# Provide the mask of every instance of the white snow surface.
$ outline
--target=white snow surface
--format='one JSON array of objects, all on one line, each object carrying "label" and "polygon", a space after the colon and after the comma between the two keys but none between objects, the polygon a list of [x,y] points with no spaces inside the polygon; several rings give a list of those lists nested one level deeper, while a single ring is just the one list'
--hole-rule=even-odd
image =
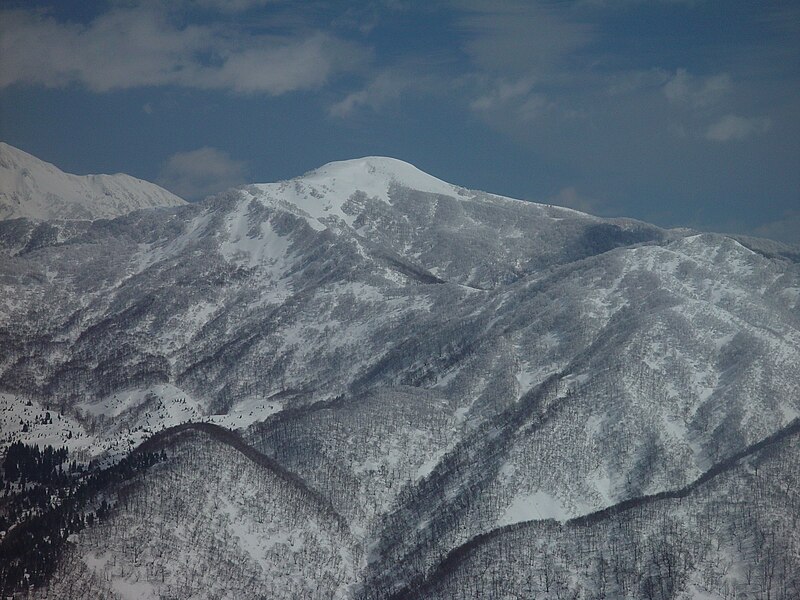
[{"label": "white snow surface", "polygon": [[403,161],[393,158],[372,156],[358,159],[332,162],[294,179],[276,183],[258,184],[253,186],[270,199],[280,199],[281,206],[292,205],[324,225],[331,216],[339,217],[349,225],[353,224],[354,216],[344,210],[345,203],[357,192],[362,192],[369,198],[375,198],[391,204],[390,189],[394,183],[419,191],[452,196],[461,194],[463,189],[436,178]]},{"label": "white snow surface", "polygon": [[[112,461],[122,456],[156,432],[177,425],[189,422],[208,422],[232,429],[244,428],[281,410],[282,403],[273,399],[254,396],[240,401],[225,414],[210,414],[205,402],[192,397],[189,393],[171,384],[159,384],[141,388],[133,388],[112,394],[104,398],[84,401],[75,406],[80,419],[68,414],[60,414],[58,405],[44,405],[39,401],[14,394],[0,392],[0,454],[14,441],[43,446],[64,447],[79,460],[86,461],[99,458]],[[86,423],[93,423],[91,434],[85,427]]]},{"label": "white snow surface", "polygon": [[34,220],[91,220],[103,218],[113,218],[135,210],[165,206],[175,206],[185,204],[184,200],[157,185],[125,174],[80,176],[66,173],[56,167],[10,145],[0,142],[0,219],[26,218]]},{"label": "white snow surface", "polygon": [[571,515],[564,507],[560,501],[543,491],[538,490],[534,493],[530,494],[523,493],[516,495],[497,525],[501,526],[521,522],[535,520],[552,519],[562,522],[566,521]]}]

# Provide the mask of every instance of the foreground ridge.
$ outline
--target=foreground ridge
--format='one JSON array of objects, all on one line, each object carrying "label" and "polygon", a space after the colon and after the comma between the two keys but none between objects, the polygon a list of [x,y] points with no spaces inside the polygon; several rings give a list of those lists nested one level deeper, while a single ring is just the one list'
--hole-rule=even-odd
[{"label": "foreground ridge", "polygon": [[[755,536],[756,544],[776,544],[778,528],[773,521],[765,531],[752,522],[753,512],[765,510],[747,494],[735,477],[749,459],[760,461],[781,460],[781,454],[797,449],[800,419],[795,419],[791,424],[710,470],[689,485],[679,489],[627,500],[611,507],[558,524],[552,520],[520,522],[479,535],[452,551],[425,580],[411,585],[391,597],[395,600],[413,598],[464,597],[478,589],[495,593],[501,590],[571,593],[578,597],[593,597],[600,588],[613,596],[636,597],[640,593],[666,598],[677,597],[692,590],[699,594],[748,592],[773,593],[774,597],[790,598],[800,590],[800,579],[796,571],[797,540],[780,543],[756,559],[762,563],[760,576],[743,578],[725,577],[728,570],[738,559],[724,556],[715,558],[717,572],[698,586],[698,565],[692,563],[693,557],[680,556],[693,542],[691,529],[669,512],[678,513],[685,519],[694,510],[707,511],[706,503],[722,508],[721,514],[706,525],[711,532],[735,512],[743,528],[757,526],[742,536]],[[582,557],[580,561],[561,555],[551,547],[540,557],[533,556],[522,562],[535,572],[539,585],[520,581],[519,564],[495,573],[505,581],[486,576],[486,563],[474,564],[476,555],[486,551],[508,556],[514,546],[520,552],[525,545],[536,546],[540,544],[573,545],[576,540],[590,541],[589,550],[577,551]],[[628,539],[623,543],[645,546],[636,552],[644,555],[644,564],[627,573],[615,572],[614,557],[620,550],[614,546],[607,548],[610,556],[604,558],[592,531],[608,526]],[[740,497],[730,496],[713,500],[715,492],[704,490],[714,479],[734,475],[719,487],[731,486],[745,493]],[[648,567],[647,546],[651,541],[643,531],[653,527],[660,541],[668,546],[654,549],[661,554]],[[572,574],[581,569],[584,580],[577,584],[557,563],[563,559],[573,564]],[[691,554],[702,563],[706,561],[710,548],[695,545]],[[700,495],[700,508],[681,501]],[[485,574],[482,580],[476,580],[470,568],[476,568]],[[799,498],[795,497],[781,508],[792,510]],[[670,570],[665,572],[657,560],[671,562]],[[790,486],[787,482],[770,481],[771,485]],[[472,584],[468,586],[458,578],[472,579]],[[637,577],[649,571],[649,576],[637,582]],[[765,497],[768,506],[778,498]],[[744,541],[738,540],[738,550],[742,551]],[[677,549],[673,546],[676,542],[685,546]],[[742,510],[752,501],[751,508]],[[758,468],[753,472],[758,479]]]}]

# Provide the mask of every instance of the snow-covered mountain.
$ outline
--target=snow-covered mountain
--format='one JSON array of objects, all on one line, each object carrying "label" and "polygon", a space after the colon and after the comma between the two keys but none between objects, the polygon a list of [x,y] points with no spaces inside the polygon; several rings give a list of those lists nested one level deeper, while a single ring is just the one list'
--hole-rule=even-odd
[{"label": "snow-covered mountain", "polygon": [[[155,597],[208,588],[210,597],[249,594],[291,598],[291,577],[319,581],[312,596],[372,598],[487,594],[503,567],[459,559],[485,540],[511,540],[499,550],[532,557],[537,543],[568,553],[587,536],[601,549],[590,560],[611,556],[610,542],[591,528],[573,529],[572,520],[681,490],[685,509],[665,508],[671,519],[708,514],[710,495],[693,486],[724,470],[735,493],[747,494],[742,458],[756,452],[784,453],[800,410],[800,267],[792,250],[720,235],[664,229],[629,219],[602,219],[568,209],[515,200],[447,184],[399,160],[373,157],[333,163],[289,181],[246,186],[191,205],[131,213],[112,220],[42,223],[26,220],[0,222],[0,388],[5,403],[0,419],[5,442],[66,445],[76,459],[110,465],[143,441],[165,451],[169,459],[99,492],[118,503],[105,520],[76,534],[59,570],[75,574],[72,586],[96,580],[96,597]],[[716,555],[697,545],[730,542],[717,529],[692,541],[692,563],[654,597],[675,598],[701,584],[712,598],[729,589],[751,592],[756,580],[739,569],[722,578],[705,577]],[[292,565],[274,564],[275,540],[305,539]],[[791,520],[795,496],[772,497],[764,511]],[[270,511],[293,511],[289,529],[243,498],[261,498]],[[529,598],[536,588],[516,573],[505,593]],[[776,457],[766,488],[780,489],[781,473],[796,463]],[[436,583],[451,566],[469,582],[491,572],[483,583]],[[237,566],[220,568],[213,547],[231,548]],[[201,530],[208,545],[186,569],[183,560],[196,544]],[[646,598],[645,591],[626,582],[613,597]],[[761,558],[747,552],[727,560],[761,569]],[[797,548],[800,537],[782,526],[781,547]],[[658,511],[642,531],[670,526]],[[193,508],[192,522],[163,497]],[[525,528],[535,531],[529,547],[515,534]],[[213,423],[183,435],[186,421]],[[50,597],[68,597],[67,589],[51,583]],[[784,578],[786,599],[800,584]],[[547,569],[571,569],[562,556]],[[247,473],[243,481],[231,481],[228,471]],[[734,516],[714,526],[737,527]],[[231,573],[248,583],[224,583]],[[239,430],[232,439],[218,427]],[[594,584],[582,583],[585,598]]]},{"label": "snow-covered mountain", "polygon": [[56,167],[10,145],[0,142],[0,219],[25,218],[35,220],[88,220],[117,217],[132,211],[146,208],[183,205],[185,201],[157,185],[123,174],[78,176],[65,173]]}]

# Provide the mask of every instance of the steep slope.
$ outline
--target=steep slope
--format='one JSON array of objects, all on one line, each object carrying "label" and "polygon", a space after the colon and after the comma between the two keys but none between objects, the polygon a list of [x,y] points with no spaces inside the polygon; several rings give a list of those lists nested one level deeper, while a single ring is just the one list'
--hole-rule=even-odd
[{"label": "steep slope", "polygon": [[26,218],[36,220],[64,219],[69,220],[88,220],[116,217],[135,210],[164,206],[178,206],[186,203],[182,199],[154,184],[123,174],[78,176],[65,173],[56,167],[5,143],[0,142],[0,219]]},{"label": "steep slope", "polygon": [[453,551],[424,584],[404,590],[394,598],[456,599],[482,597],[591,598],[760,598],[787,599],[800,595],[800,538],[797,527],[800,420],[733,464],[715,470],[688,487],[658,496],[637,499],[621,506],[563,524],[552,521],[534,521],[506,527],[477,538]]},{"label": "steep slope", "polygon": [[328,498],[362,536],[376,537],[379,516],[391,509],[405,486],[412,485],[428,475],[453,442],[452,436],[463,416],[450,398],[423,389],[407,386],[371,390],[355,396],[316,404],[312,407],[285,411],[262,425],[255,426],[249,436],[261,450],[294,472],[301,475],[308,484]]},{"label": "steep slope", "polygon": [[[756,289],[754,277],[766,292],[773,280],[767,261],[729,240],[689,238],[665,246],[615,251],[579,266],[580,280],[566,277],[529,287],[541,289],[541,312],[528,305],[505,301],[515,328],[503,324],[502,308],[494,313],[512,349],[509,356],[545,370],[532,374],[524,364],[510,371],[506,379],[522,387],[523,396],[505,412],[462,437],[457,447],[443,458],[430,477],[409,491],[386,517],[368,577],[378,589],[441,561],[447,550],[499,525],[540,518],[567,519],[644,494],[682,486],[714,464],[779,429],[798,414],[797,347],[796,300],[773,307],[769,301],[747,302],[747,293],[723,310],[703,291],[710,281],[725,280],[724,289],[735,299],[742,288]],[[788,328],[770,332],[769,321],[782,314]],[[698,294],[672,294],[680,288],[674,276],[688,289],[699,286]],[[708,242],[723,246],[709,253]],[[658,260],[642,260],[642,253]]]},{"label": "steep slope", "polygon": [[40,589],[35,597],[60,598],[126,598],[187,597],[221,598],[267,597],[344,598],[354,577],[355,546],[343,520],[292,476],[245,446],[233,435],[213,426],[192,426],[165,431],[145,445],[141,451],[166,450],[168,460],[108,493],[112,508],[108,516],[73,537],[72,547],[63,558],[49,586]]},{"label": "steep slope", "polygon": [[[144,378],[154,383],[171,382],[203,385],[203,393],[226,409],[247,392],[228,388],[232,381],[211,381],[228,374],[215,358],[225,344],[244,352],[283,356],[267,386],[261,370],[254,384],[262,395],[305,387],[297,370],[331,370],[336,382],[317,379],[316,387],[329,386],[331,396],[348,388],[357,376],[340,372],[334,350],[341,356],[361,350],[370,358],[387,354],[384,349],[355,344],[346,349],[314,346],[314,338],[374,337],[379,334],[392,345],[397,335],[387,337],[385,329],[443,322],[429,306],[456,306],[448,318],[463,310],[473,313],[482,300],[468,288],[505,280],[507,271],[526,257],[536,257],[538,246],[520,250],[516,239],[492,234],[491,228],[474,220],[455,226],[443,218],[415,228],[416,246],[431,245],[441,237],[441,227],[452,229],[459,244],[437,254],[436,264],[421,261],[415,252],[387,242],[378,236],[366,237],[336,218],[326,227],[318,219],[295,215],[303,209],[285,199],[278,202],[268,194],[255,197],[251,188],[219,197],[203,207],[191,206],[169,215],[140,214],[106,223],[55,224],[7,223],[0,228],[0,239],[10,257],[5,263],[8,296],[13,298],[1,318],[11,336],[17,335],[15,323],[39,323],[36,298],[45,296],[55,301],[42,314],[41,333],[49,337],[48,346],[62,342],[53,364],[27,364],[33,357],[15,362],[13,377],[26,380],[20,392],[44,394],[61,402],[71,392],[96,397],[139,381],[128,369],[108,368],[110,377],[81,375],[91,361],[82,360],[77,370],[67,367],[64,342],[71,342],[68,352],[79,356],[85,343],[89,352],[111,345],[134,345],[137,351],[121,353],[135,359]],[[532,240],[539,230],[548,231],[567,248],[582,247],[595,229],[596,219],[578,215],[574,223],[560,224],[569,219],[539,218],[542,208],[529,203],[506,201],[517,213],[528,213]],[[471,250],[473,239],[482,239],[495,255],[479,278],[463,264],[447,268]],[[271,319],[301,318],[301,337],[295,329],[266,341],[267,333],[281,328],[267,323]],[[497,220],[509,212],[506,206],[478,199],[469,201]],[[361,216],[378,228],[367,216],[373,207],[388,204],[376,197],[365,199]],[[373,312],[388,306],[399,323],[375,321]],[[349,355],[345,361],[363,376],[362,362]],[[562,251],[550,262],[537,258],[544,265],[570,261]],[[599,250],[626,242],[612,235]],[[50,362],[49,353],[36,351],[35,363]],[[438,289],[425,285],[446,281],[456,284]],[[292,340],[309,343],[309,347],[291,348]],[[407,190],[394,180],[392,184],[400,196]],[[327,307],[328,315],[313,314],[319,306]],[[457,198],[430,195],[431,202]],[[75,377],[86,381],[70,392]],[[322,351],[325,357],[294,356]],[[625,232],[618,225],[603,224],[615,232]],[[122,341],[115,333],[120,328],[125,331]],[[663,235],[652,227],[647,235]],[[536,268],[534,278],[549,267]],[[246,360],[236,369],[249,369]],[[306,186],[302,178],[292,186]],[[318,331],[324,322],[330,331]],[[33,388],[27,381],[40,380]],[[358,188],[350,196],[361,197]]]}]

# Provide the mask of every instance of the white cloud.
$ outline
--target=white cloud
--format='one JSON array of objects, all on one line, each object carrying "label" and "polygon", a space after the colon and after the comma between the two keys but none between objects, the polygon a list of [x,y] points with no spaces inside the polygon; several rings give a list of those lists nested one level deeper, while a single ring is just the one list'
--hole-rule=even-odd
[{"label": "white cloud", "polygon": [[363,64],[365,57],[364,52],[353,44],[322,33],[316,33],[302,39],[273,40],[259,46],[227,54],[221,67],[204,71],[196,80],[197,87],[222,88],[244,93],[261,92],[277,95],[301,89],[313,89],[321,87],[337,73],[347,71]]},{"label": "white cloud", "polygon": [[655,88],[663,88],[664,84],[672,78],[671,74],[659,68],[613,72],[607,75],[604,82],[605,90],[608,95],[613,96],[645,92]]},{"label": "white cloud", "polygon": [[502,107],[511,101],[530,96],[535,81],[531,78],[524,77],[515,81],[500,81],[495,84],[489,92],[477,98],[471,102],[470,107],[474,110],[494,110]]},{"label": "white cloud", "polygon": [[500,80],[491,85],[490,89],[473,100],[469,105],[472,110],[478,112],[495,112],[500,111],[513,114],[523,121],[529,121],[539,116],[551,108],[551,104],[543,94],[535,93],[534,89],[535,81],[527,76],[515,81]]},{"label": "white cloud", "polygon": [[328,111],[331,116],[341,118],[348,117],[364,109],[376,112],[389,107],[410,96],[443,97],[456,90],[460,91],[461,83],[459,78],[441,68],[440,64],[428,57],[413,57],[388,68],[376,72],[364,87],[348,94],[343,98],[330,106]]},{"label": "white cloud", "polygon": [[547,203],[569,208],[593,215],[601,215],[608,216],[610,208],[606,202],[599,199],[580,194],[575,187],[570,186],[560,190],[557,194],[547,199]]},{"label": "white cloud", "polygon": [[421,85],[420,78],[413,78],[408,75],[392,71],[380,72],[365,88],[349,94],[344,98],[330,107],[329,112],[332,116],[341,118],[349,116],[359,109],[368,108],[372,110],[378,110],[388,103],[399,98],[404,93],[410,89],[417,88]]},{"label": "white cloud", "polygon": [[673,77],[663,85],[663,93],[669,101],[678,104],[686,105],[695,108],[700,108],[716,104],[726,96],[731,90],[731,81],[729,75],[724,73],[707,77],[703,77],[691,75],[684,69],[678,69]]},{"label": "white cloud", "polygon": [[493,126],[511,130],[514,136],[521,130],[531,131],[534,124],[540,125],[544,114],[570,119],[580,116],[572,101],[555,102],[554,98],[566,87],[573,86],[578,79],[583,80],[584,74],[576,73],[574,59],[595,37],[596,30],[593,25],[575,19],[575,14],[567,3],[541,2],[522,0],[499,0],[490,3],[479,0],[453,0],[453,4],[461,12],[456,23],[464,37],[463,50],[469,58],[472,71],[462,79],[468,107]]},{"label": "white cloud", "polygon": [[178,195],[189,200],[198,200],[208,195],[245,183],[245,163],[234,160],[225,152],[211,147],[203,147],[192,151],[176,153],[169,157],[162,168],[158,183]]},{"label": "white cloud", "polygon": [[233,13],[246,11],[255,8],[263,7],[275,3],[280,0],[193,0],[194,4],[207,9]]},{"label": "white cloud", "polygon": [[588,25],[569,20],[557,5],[515,0],[500,0],[489,3],[478,0],[461,0],[454,3],[465,12],[458,23],[468,37],[465,47],[473,62],[480,70],[491,73],[527,73],[540,74],[556,65],[562,58],[585,45],[592,39],[593,29]]},{"label": "white cloud", "polygon": [[170,85],[207,89],[225,89],[243,93],[263,93],[275,95],[297,90],[318,88],[338,74],[360,68],[369,57],[369,52],[361,46],[318,32],[304,32],[291,35],[255,35],[211,25],[176,26],[167,12],[154,5],[133,8],[113,8],[86,25],[60,22],[44,13],[22,10],[0,12],[0,88],[16,83],[37,84],[57,88],[77,81],[96,92],[145,86]]},{"label": "white cloud", "polygon": [[87,26],[59,22],[52,18],[29,11],[6,11],[0,20],[0,87],[17,82],[40,84],[50,87],[59,87],[78,80],[97,92],[118,88],[169,83],[185,78],[188,70],[194,70],[192,55],[211,43],[209,31],[204,28],[190,27],[179,30],[170,26],[161,14],[148,10],[117,9],[100,16]]},{"label": "white cloud", "polygon": [[788,211],[781,219],[769,222],[758,227],[754,230],[754,234],[758,236],[773,239],[794,245],[800,247],[800,211]]},{"label": "white cloud", "polygon": [[708,140],[720,142],[745,139],[754,135],[765,133],[770,129],[772,124],[770,119],[765,117],[757,117],[749,118],[730,114],[723,117],[708,127],[705,136]]}]

